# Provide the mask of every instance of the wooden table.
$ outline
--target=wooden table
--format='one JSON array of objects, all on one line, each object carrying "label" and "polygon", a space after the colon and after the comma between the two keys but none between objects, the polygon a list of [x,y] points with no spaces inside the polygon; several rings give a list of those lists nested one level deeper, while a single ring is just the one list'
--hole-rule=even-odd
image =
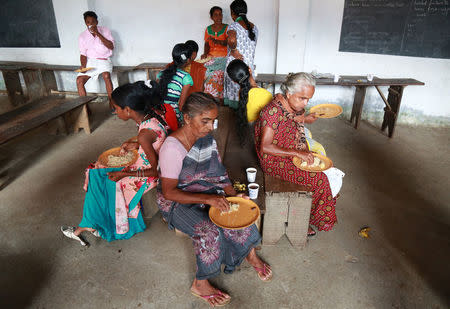
[{"label": "wooden table", "polygon": [[[391,139],[394,132],[395,126],[399,111],[404,88],[409,85],[424,85],[424,83],[415,79],[407,78],[386,79],[374,77],[372,81],[368,81],[366,76],[342,76],[337,83],[331,78],[320,78],[316,79],[316,85],[354,86],[356,88],[351,115],[350,122],[354,124],[355,129],[357,129],[359,124],[366,93],[367,87],[374,86],[377,90],[386,106],[384,109],[384,117],[381,128],[381,132],[388,128],[388,135]],[[286,78],[287,74],[258,74],[256,80],[263,87],[267,87],[271,84],[275,84],[284,82]],[[389,86],[387,100],[379,88],[379,86]]]}]

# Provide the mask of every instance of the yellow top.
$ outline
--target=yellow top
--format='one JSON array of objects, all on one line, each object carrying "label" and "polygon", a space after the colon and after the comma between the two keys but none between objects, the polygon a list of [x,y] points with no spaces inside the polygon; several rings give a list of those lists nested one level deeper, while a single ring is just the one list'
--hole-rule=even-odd
[{"label": "yellow top", "polygon": [[248,94],[247,110],[247,114],[248,122],[252,122],[258,119],[260,112],[263,108],[265,106],[272,101],[273,97],[270,92],[263,88],[251,88]]}]

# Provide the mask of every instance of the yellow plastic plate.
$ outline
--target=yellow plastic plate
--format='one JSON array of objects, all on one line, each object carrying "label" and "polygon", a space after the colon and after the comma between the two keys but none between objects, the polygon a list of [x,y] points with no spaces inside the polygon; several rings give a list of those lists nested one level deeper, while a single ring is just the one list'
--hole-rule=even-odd
[{"label": "yellow plastic plate", "polygon": [[318,157],[321,161],[325,163],[325,167],[324,168],[320,168],[320,166],[312,167],[307,165],[306,167],[302,167],[301,165],[303,161],[298,157],[294,156],[292,160],[295,166],[300,169],[305,171],[318,172],[323,171],[333,166],[333,163],[331,159],[325,156],[315,153],[311,153],[315,156]]},{"label": "yellow plastic plate", "polygon": [[341,114],[343,110],[341,106],[336,104],[320,104],[310,108],[310,113],[315,113],[318,118],[332,118],[336,117]]},{"label": "yellow plastic plate", "polygon": [[234,203],[239,203],[239,210],[228,213],[223,213],[218,209],[210,206],[209,215],[212,222],[216,225],[223,228],[228,229],[242,229],[251,225],[255,223],[258,219],[260,215],[260,210],[257,204],[250,200],[239,197],[227,197],[227,201]]}]

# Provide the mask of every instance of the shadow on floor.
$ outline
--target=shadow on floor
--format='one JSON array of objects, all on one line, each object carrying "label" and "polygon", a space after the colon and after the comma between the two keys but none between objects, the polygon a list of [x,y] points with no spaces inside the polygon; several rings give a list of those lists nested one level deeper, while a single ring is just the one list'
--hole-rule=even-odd
[{"label": "shadow on floor", "polygon": [[47,283],[51,268],[46,259],[40,258],[32,253],[25,253],[27,254],[2,256],[0,258],[0,308],[27,308],[32,304],[32,300]]},{"label": "shadow on floor", "polygon": [[[450,253],[450,244],[448,236],[450,231],[444,205],[437,201],[425,187],[418,186],[418,176],[425,181],[436,180],[442,175],[432,174],[433,170],[424,166],[423,155],[420,161],[414,161],[415,155],[411,151],[411,156],[407,158],[393,154],[396,148],[386,151],[392,140],[382,147],[371,142],[359,142],[358,149],[354,154],[358,160],[364,161],[365,168],[360,171],[368,182],[364,185],[370,189],[367,198],[367,203],[363,208],[376,209],[375,215],[383,229],[382,233],[394,248],[398,249],[404,258],[408,260],[446,302],[450,304],[450,267],[448,260]],[[384,201],[384,205],[376,205],[380,200]],[[379,173],[381,168],[384,173]],[[413,151],[421,151],[419,148]],[[425,174],[422,170],[428,170]]]}]

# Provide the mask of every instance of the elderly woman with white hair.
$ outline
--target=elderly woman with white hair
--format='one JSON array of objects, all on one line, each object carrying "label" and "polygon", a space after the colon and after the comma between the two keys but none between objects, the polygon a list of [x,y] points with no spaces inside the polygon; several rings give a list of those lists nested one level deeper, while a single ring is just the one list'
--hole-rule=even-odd
[{"label": "elderly woman with white hair", "polygon": [[[263,108],[258,119],[255,124],[255,138],[256,148],[262,169],[266,174],[307,187],[313,194],[313,199],[309,225],[314,225],[320,230],[331,231],[336,221],[335,206],[336,200],[332,194],[327,176],[321,172],[307,172],[296,167],[291,160],[294,155],[311,164],[314,160],[311,151],[307,129],[304,127],[304,123],[313,123],[316,119],[314,114],[305,115],[305,107],[314,94],[315,90],[315,79],[308,73],[292,73],[287,76],[286,80],[281,86],[282,94],[276,94],[272,102]],[[307,235],[314,235],[315,231],[310,227]]]}]

